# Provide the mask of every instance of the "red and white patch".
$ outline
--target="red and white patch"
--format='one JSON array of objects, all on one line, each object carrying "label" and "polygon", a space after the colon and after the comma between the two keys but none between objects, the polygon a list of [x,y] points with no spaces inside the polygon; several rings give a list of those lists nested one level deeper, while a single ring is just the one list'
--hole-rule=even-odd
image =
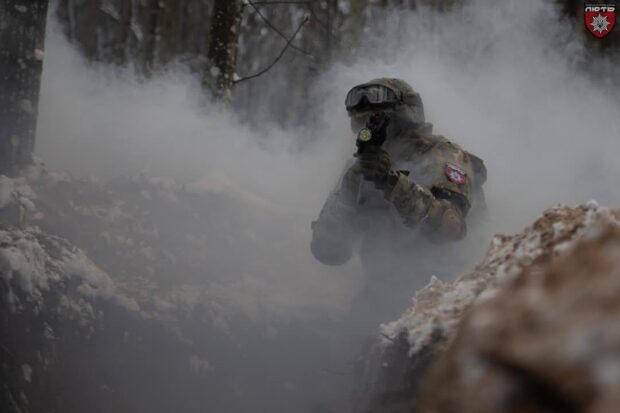
[{"label": "red and white patch", "polygon": [[606,36],[611,32],[615,25],[615,12],[616,6],[613,4],[584,4],[584,24],[588,31],[598,38],[602,38]]},{"label": "red and white patch", "polygon": [[463,185],[466,181],[467,176],[465,172],[459,168],[451,164],[447,163],[445,167],[445,171],[446,175],[450,181],[458,185]]}]

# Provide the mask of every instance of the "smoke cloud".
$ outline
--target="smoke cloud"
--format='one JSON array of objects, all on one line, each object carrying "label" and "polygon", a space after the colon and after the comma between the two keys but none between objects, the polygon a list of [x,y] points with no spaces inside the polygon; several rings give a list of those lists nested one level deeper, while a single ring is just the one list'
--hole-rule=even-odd
[{"label": "smoke cloud", "polygon": [[[619,196],[610,190],[620,173],[616,155],[620,146],[618,116],[620,105],[615,88],[620,75],[613,63],[619,56],[589,57],[578,31],[561,19],[557,6],[538,0],[514,1],[499,5],[487,0],[475,0],[462,10],[442,15],[427,9],[390,15],[363,39],[360,59],[349,65],[337,65],[319,79],[314,91],[319,123],[304,130],[282,130],[266,118],[259,131],[244,125],[234,116],[203,103],[198,81],[183,70],[170,70],[150,81],[137,82],[131,72],[86,65],[82,58],[63,40],[56,25],[50,24],[41,105],[37,153],[51,166],[68,169],[77,175],[106,177],[143,170],[188,181],[211,175],[237,190],[253,193],[276,204],[291,204],[315,212],[338,175],[344,160],[352,153],[351,136],[341,100],[350,86],[377,76],[404,77],[421,93],[429,120],[435,124],[435,130],[484,159],[490,172],[486,189],[498,232],[517,229],[543,208],[559,203],[578,203],[594,198],[605,204],[617,204]],[[298,151],[299,143],[314,138],[318,143]],[[594,71],[604,75],[589,76]]]},{"label": "smoke cloud", "polygon": [[[131,70],[88,65],[63,38],[57,25],[49,24],[36,153],[52,168],[69,170],[74,176],[107,178],[144,171],[156,176],[169,176],[211,191],[229,193],[262,212],[248,228],[257,239],[286,240],[273,249],[262,249],[267,266],[224,293],[248,314],[266,311],[266,319],[294,319],[310,312],[344,313],[361,285],[359,259],[339,268],[326,267],[314,261],[309,251],[310,225],[355,148],[343,103],[348,88],[378,76],[400,77],[408,81],[422,95],[428,120],[435,125],[435,130],[485,160],[490,176],[485,188],[490,216],[481,233],[461,245],[471,264],[480,259],[492,233],[517,231],[545,209],[559,203],[573,204],[595,199],[608,206],[618,206],[620,195],[614,188],[620,177],[620,138],[618,86],[618,56],[591,57],[579,34],[551,3],[540,0],[510,1],[474,0],[463,8],[443,15],[423,7],[415,12],[392,12],[368,28],[357,61],[333,66],[319,77],[310,94],[316,111],[304,128],[286,131],[267,118],[258,128],[243,124],[235,114],[222,111],[204,101],[198,81],[182,68],[168,70],[147,81],[138,81]],[[241,245],[239,257],[222,257],[222,264],[250,256],[255,244]],[[281,219],[260,220],[267,215]]]},{"label": "smoke cloud", "polygon": [[575,29],[569,22],[560,20],[559,6],[538,0],[503,2],[476,0],[461,10],[443,16],[423,8],[418,14],[391,15],[379,36],[369,36],[363,53],[369,57],[356,63],[353,68],[336,67],[330,74],[335,84],[348,86],[378,75],[388,75],[407,79],[421,94],[429,120],[434,123],[436,133],[442,134],[484,159],[489,171],[489,180],[485,187],[493,223],[492,231],[515,231],[528,223],[544,209],[558,203],[573,204],[595,199],[604,204],[617,207],[620,194],[612,189],[620,176],[617,154],[620,149],[620,101],[616,92],[620,75],[617,66],[619,55],[591,56],[583,42],[582,28]]}]

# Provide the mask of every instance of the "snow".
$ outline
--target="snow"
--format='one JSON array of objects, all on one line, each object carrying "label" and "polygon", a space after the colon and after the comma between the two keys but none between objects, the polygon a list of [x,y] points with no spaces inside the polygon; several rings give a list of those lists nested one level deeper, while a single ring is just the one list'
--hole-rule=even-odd
[{"label": "snow", "polygon": [[126,309],[133,311],[139,311],[139,306],[135,301],[118,293],[116,286],[110,276],[100,269],[87,257],[83,251],[77,250],[66,257],[63,261],[60,268],[65,277],[77,278],[82,282],[77,288],[78,292],[87,297],[94,298],[101,298],[114,301],[118,304]]},{"label": "snow", "polygon": [[0,274],[1,278],[8,286],[10,292],[13,285],[19,286],[20,290],[31,296],[36,296],[40,298],[40,289],[48,289],[48,277],[45,273],[45,253],[39,244],[34,240],[23,237],[16,238],[14,233],[3,230],[0,233],[0,244],[4,245],[0,250]]},{"label": "snow", "polygon": [[3,175],[0,175],[0,208],[3,208],[13,201],[18,200],[24,205],[26,205],[34,211],[34,204],[31,200],[36,199],[36,195],[32,189],[28,184],[25,178],[20,177],[18,178],[9,178]]},{"label": "snow", "polygon": [[109,16],[115,20],[120,22],[120,15],[115,6],[108,1],[104,2],[103,2],[100,8],[101,11]]},{"label": "snow", "polygon": [[20,197],[19,200],[20,205],[27,211],[29,212],[33,212],[37,209],[36,208],[33,202],[29,199],[25,197]]},{"label": "snow", "polygon": [[130,26],[131,30],[135,37],[138,42],[141,42],[143,38],[143,32],[141,27],[137,22],[133,21],[132,22]]},{"label": "snow", "polygon": [[[381,333],[384,338],[382,344],[386,346],[404,332],[409,341],[411,354],[430,344],[438,331],[450,341],[455,335],[457,328],[462,318],[467,314],[473,303],[487,300],[495,296],[498,290],[507,287],[526,269],[536,269],[539,261],[558,257],[570,251],[577,241],[594,237],[608,225],[620,226],[620,214],[600,206],[593,200],[584,205],[573,208],[561,206],[548,210],[531,226],[512,236],[497,235],[493,238],[485,258],[474,270],[463,275],[453,282],[445,283],[434,277],[426,287],[416,293],[412,305],[398,320],[381,326]],[[475,320],[475,323],[485,324],[490,320]],[[534,303],[540,298],[532,296],[530,300]]]},{"label": "snow", "polygon": [[6,205],[10,202],[13,189],[13,184],[12,180],[7,177],[3,175],[0,175],[0,209]]},{"label": "snow", "polygon": [[562,222],[555,222],[552,226],[554,238],[558,238],[566,229],[566,225]]},{"label": "snow", "polygon": [[[59,238],[46,235],[34,228],[24,230],[10,227],[0,230],[0,281],[5,283],[7,290],[7,300],[10,304],[10,310],[14,312],[21,311],[26,302],[37,311],[45,306],[44,294],[56,287],[63,295],[60,300],[61,308],[83,319],[86,324],[96,317],[91,304],[95,298],[111,301],[130,311],[139,311],[136,301],[119,292],[110,276],[100,269],[80,250],[71,246],[65,241]],[[71,285],[76,284],[75,292],[66,289],[67,281],[72,281]]]},{"label": "snow", "polygon": [[34,53],[35,59],[42,62],[44,59],[45,54],[43,50],[39,48],[35,48],[35,52]]}]

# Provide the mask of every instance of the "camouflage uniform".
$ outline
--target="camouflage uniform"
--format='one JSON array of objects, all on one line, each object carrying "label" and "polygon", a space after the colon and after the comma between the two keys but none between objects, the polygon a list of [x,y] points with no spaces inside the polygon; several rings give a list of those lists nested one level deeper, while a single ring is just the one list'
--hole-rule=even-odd
[{"label": "camouflage uniform", "polygon": [[466,217],[471,210],[482,211],[485,207],[482,186],[486,179],[486,169],[481,159],[467,152],[457,145],[443,137],[431,134],[431,125],[423,122],[423,109],[418,95],[404,82],[394,79],[377,79],[367,83],[384,85],[405,91],[417,98],[411,106],[419,113],[407,112],[406,118],[411,118],[411,122],[401,122],[401,128],[389,137],[378,156],[385,158],[390,165],[388,184],[382,186],[364,179],[359,160],[352,160],[346,167],[340,183],[327,199],[317,220],[313,224],[312,252],[319,261],[329,265],[340,265],[349,260],[352,255],[355,239],[362,238],[361,253],[372,249],[374,240],[385,238],[392,240],[393,249],[407,250],[411,247],[419,248],[421,238],[428,245],[462,239],[466,233]]}]

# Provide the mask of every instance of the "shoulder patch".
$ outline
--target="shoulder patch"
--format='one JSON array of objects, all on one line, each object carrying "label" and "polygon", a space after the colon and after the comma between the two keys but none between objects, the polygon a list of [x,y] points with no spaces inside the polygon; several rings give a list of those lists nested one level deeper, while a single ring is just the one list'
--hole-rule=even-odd
[{"label": "shoulder patch", "polygon": [[454,165],[450,163],[446,163],[444,170],[446,175],[450,181],[458,185],[463,185],[466,181],[467,174],[461,169]]}]

